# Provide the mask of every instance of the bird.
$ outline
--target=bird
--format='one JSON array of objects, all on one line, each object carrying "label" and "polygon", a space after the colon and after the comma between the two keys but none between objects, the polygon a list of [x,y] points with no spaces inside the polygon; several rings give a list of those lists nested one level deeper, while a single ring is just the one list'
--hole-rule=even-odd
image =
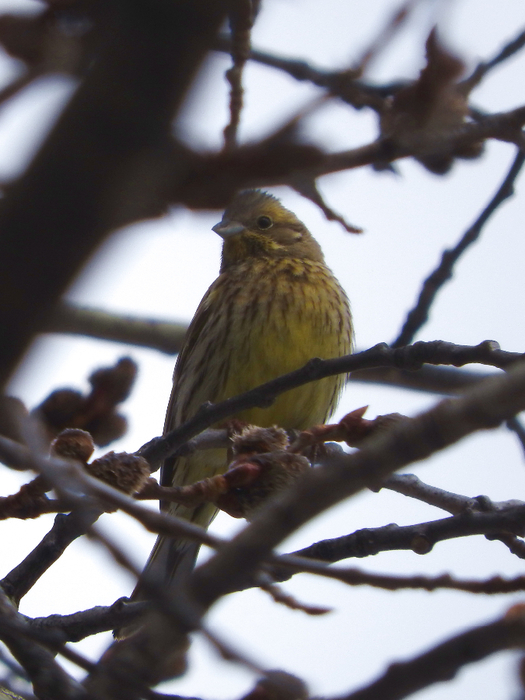
[{"label": "bird", "polygon": [[[328,358],[349,354],[353,347],[353,330],[350,306],[344,290],[325,263],[321,248],[304,224],[275,197],[267,192],[253,189],[239,192],[226,209],[222,220],[212,228],[223,240],[220,273],[205,294],[190,324],[174,370],[173,385],[165,419],[164,434],[192,418],[204,402],[216,403],[239,394],[304,365],[313,357]],[[270,407],[241,410],[233,418],[253,425],[303,430],[326,421],[335,409],[346,378],[338,375],[306,384],[279,395]],[[159,536],[145,568],[150,579],[164,584],[169,595],[174,595],[194,568],[199,548],[198,543]],[[161,471],[161,485],[183,486],[224,472],[227,466],[227,449],[214,449],[166,459]],[[207,503],[191,508],[173,503],[161,504],[163,511],[207,528],[217,513],[216,505]]]}]

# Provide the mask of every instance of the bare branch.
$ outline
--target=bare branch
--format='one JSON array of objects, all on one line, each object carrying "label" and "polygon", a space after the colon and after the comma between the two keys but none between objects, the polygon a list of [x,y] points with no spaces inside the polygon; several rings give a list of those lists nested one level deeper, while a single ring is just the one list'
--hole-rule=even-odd
[{"label": "bare branch", "polygon": [[68,546],[76,539],[85,534],[89,526],[98,519],[102,511],[86,509],[66,515],[60,514],[56,516],[53,527],[29,555],[0,581],[0,585],[7,595],[18,604],[39,579],[60,557]]},{"label": "bare branch", "polygon": [[403,550],[411,550],[420,555],[429,553],[436,543],[455,538],[476,535],[498,535],[503,532],[517,535],[521,537],[525,536],[523,521],[525,514],[525,505],[513,505],[503,510],[492,512],[469,512],[446,518],[408,526],[400,526],[392,524],[376,528],[366,528],[345,536],[322,541],[294,553],[299,556],[330,562],[334,562],[348,558],[372,556],[384,551]]},{"label": "bare branch", "polygon": [[413,474],[394,474],[387,478],[380,487],[385,488],[422,501],[428,504],[445,510],[452,514],[460,514],[468,511],[489,510],[500,510],[508,507],[509,503],[493,504],[485,495],[471,498],[444,490],[437,487],[426,484]]},{"label": "bare branch", "polygon": [[[463,397],[444,401],[416,418],[402,421],[364,441],[361,451],[347,455],[332,455],[330,467],[322,467],[306,473],[296,486],[268,505],[254,522],[231,541],[222,546],[219,552],[193,574],[194,595],[207,607],[225,591],[243,581],[270,552],[276,544],[305,522],[326,508],[356,493],[364,487],[377,488],[389,474],[410,463],[424,459],[435,451],[455,442],[473,431],[495,426],[520,411],[525,405],[525,368],[520,364],[500,378],[486,381]],[[485,527],[491,521],[497,530],[523,532],[523,523],[513,522],[509,530],[501,513],[478,513],[464,518],[468,526],[475,527],[483,518]]]},{"label": "bare branch", "polygon": [[[306,61],[281,57],[258,50],[250,51],[250,59],[254,61],[283,71],[298,81],[307,81],[319,87],[327,89],[331,94],[340,98],[357,109],[367,106],[378,112],[382,111],[385,98],[400,88],[400,83],[382,86],[372,86],[358,79],[359,75],[359,70],[325,71],[314,67]],[[215,49],[230,52],[230,39],[221,35],[215,42]]]},{"label": "bare branch", "polygon": [[[175,354],[180,351],[187,328],[186,324],[164,321],[133,316],[124,316],[101,310],[81,307],[66,303],[57,306],[57,313],[51,315],[46,328],[47,332],[71,333],[152,348],[168,354]],[[471,370],[463,371],[454,368],[425,366],[416,371],[409,371],[392,368],[378,368],[362,370],[354,370],[348,380],[352,381],[384,384],[413,390],[447,394],[455,394],[490,376],[488,373],[475,372]]]},{"label": "bare branch", "polygon": [[369,686],[341,697],[337,700],[400,700],[417,691],[441,681],[450,681],[464,665],[476,662],[502,650],[522,647],[525,636],[525,623],[522,615],[510,615],[505,618],[473,629],[453,637],[423,654],[408,661],[391,664],[383,676]]},{"label": "bare branch", "polygon": [[230,51],[234,65],[226,73],[226,77],[230,85],[230,121],[224,130],[224,150],[229,150],[237,146],[237,134],[243,102],[242,74],[250,53],[250,35],[257,12],[259,3],[252,0],[236,0],[231,4],[229,16],[232,38]]},{"label": "bare branch", "polygon": [[[51,315],[45,328],[46,332],[71,333],[152,348],[168,354],[179,353],[188,325],[133,316],[124,316],[101,310],[74,306],[65,302],[57,307],[57,312]],[[379,368],[353,371],[348,381],[368,382],[398,386],[409,389],[447,394],[455,394],[490,375],[486,373],[467,372],[445,367],[441,368],[425,366],[415,372],[389,368]]]},{"label": "bare branch", "polygon": [[155,349],[168,354],[175,354],[180,352],[188,324],[164,321],[111,313],[104,310],[82,307],[62,301],[50,315],[44,327],[45,332],[66,333],[82,335]]},{"label": "bare branch", "polygon": [[[165,175],[166,152],[170,151],[172,120],[186,95],[187,89],[225,16],[228,4],[225,0],[201,0],[197,2],[160,0],[146,5],[117,1],[105,4],[105,21],[99,21],[98,30],[104,35],[99,43],[100,52],[45,144],[22,179],[10,187],[0,208],[0,224],[3,232],[0,244],[0,296],[13,302],[1,306],[0,386],[5,383],[43,319],[75,276],[85,260],[114,227],[163,211],[165,199],[159,195]],[[180,161],[172,164],[170,180],[173,187],[185,177],[185,165]]]},{"label": "bare branch", "polygon": [[519,150],[511,167],[499,189],[474,223],[466,232],[454,248],[443,253],[441,261],[438,266],[424,282],[416,305],[408,314],[400,334],[392,344],[393,347],[400,347],[410,343],[416,334],[427,321],[430,308],[438,292],[445,283],[452,278],[454,266],[466,249],[478,239],[485,224],[491,216],[503,202],[514,194],[514,183],[522,168],[525,158],[525,153]]},{"label": "bare branch", "polygon": [[476,346],[462,346],[442,341],[433,341],[428,343],[419,342],[413,345],[402,348],[392,349],[385,344],[378,344],[369,350],[340,358],[328,360],[314,359],[300,369],[270,381],[245,393],[214,405],[203,405],[192,419],[163,437],[154,440],[141,447],[138,453],[152,465],[152,472],[168,456],[175,454],[179,446],[192,437],[216,422],[221,421],[245,409],[256,406],[265,407],[271,405],[276,396],[288,390],[325,377],[371,367],[386,366],[407,369],[419,369],[424,363],[462,365],[472,362],[476,362],[504,368],[521,358],[520,354],[501,351],[494,341],[486,341]]},{"label": "bare branch", "polygon": [[470,76],[463,81],[463,84],[469,92],[482,81],[488,72],[505,60],[513,56],[525,46],[525,31],[522,31],[517,37],[505,45],[493,58],[478,65]]},{"label": "bare branch", "polygon": [[30,639],[33,637],[32,631],[14,609],[4,593],[0,592],[0,637],[16,659],[28,673],[39,700],[88,700],[88,695],[85,690],[64,671],[56,662],[52,653]]},{"label": "bare branch", "polygon": [[[297,573],[304,572],[323,576],[353,586],[365,585],[391,591],[414,589],[432,591],[444,589],[461,591],[470,593],[491,595],[512,593],[525,590],[525,576],[520,576],[510,579],[505,579],[499,576],[495,576],[485,580],[465,580],[457,579],[448,574],[437,576],[426,576],[422,575],[404,576],[380,574],[364,571],[354,568],[335,568],[315,562],[301,564],[297,556]],[[286,560],[286,566],[291,565],[295,555],[287,555]]]},{"label": "bare branch", "polygon": [[26,618],[29,625],[34,628],[45,630],[59,630],[64,637],[64,641],[77,642],[89,636],[124,626],[134,621],[143,614],[151,606],[145,602],[130,602],[126,597],[118,600],[110,606],[97,606],[93,608],[68,615],[60,615],[54,614],[46,617],[36,618]]}]

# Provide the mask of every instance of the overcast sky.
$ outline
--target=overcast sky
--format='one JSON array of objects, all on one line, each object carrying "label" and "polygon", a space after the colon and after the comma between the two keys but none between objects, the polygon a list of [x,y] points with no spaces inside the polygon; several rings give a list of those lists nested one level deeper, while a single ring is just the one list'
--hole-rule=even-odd
[{"label": "overcast sky", "polygon": [[[346,233],[338,224],[327,222],[315,206],[287,188],[272,189],[311,229],[352,301],[358,347],[364,348],[396,336],[425,276],[435,267],[444,248],[455,244],[499,186],[515,155],[512,145],[492,142],[480,160],[458,163],[447,177],[436,177],[412,161],[396,163],[397,174],[374,172],[369,168],[322,177],[319,184],[329,204],[366,232],[361,237]],[[521,596],[482,598],[456,592],[391,593],[355,588],[302,575],[283,587],[304,602],[332,606],[332,614],[313,619],[275,605],[263,592],[251,591],[228,597],[213,610],[209,622],[252,655],[263,667],[286,669],[307,681],[313,694],[345,693],[376,678],[391,661],[407,658],[468,627],[491,621]],[[210,229],[222,212],[193,213],[175,208],[165,218],[117,232],[91,262],[68,296],[78,302],[139,315],[188,321],[219,268],[220,240]],[[418,339],[474,344],[488,338],[497,340],[505,350],[525,350],[524,243],[525,181],[522,177],[514,197],[492,217],[480,240],[459,263],[456,275],[439,296]],[[132,428],[112,449],[132,451],[161,431],[175,359],[156,352],[87,339],[50,336],[37,340],[10,389],[33,407],[57,386],[86,387],[86,377],[95,368],[128,353],[139,363],[140,373],[134,393],[124,407]],[[306,60],[327,70],[352,66],[399,3],[393,0],[266,0],[252,38],[255,47]],[[471,67],[494,54],[525,27],[524,0],[431,0],[421,3],[411,22],[371,67],[367,79],[378,82],[416,77],[423,64],[425,38],[436,21],[447,44]],[[416,473],[426,482],[470,496],[485,493],[495,500],[524,499],[525,476],[522,453],[514,435],[503,429],[471,438],[416,467]],[[78,541],[22,601],[21,612],[33,616],[69,612],[109,603],[131,591],[133,582],[115,569],[96,545]],[[75,86],[69,79],[58,77],[40,81],[0,109],[0,179],[14,176],[23,167]],[[409,574],[450,572],[462,577],[521,574],[523,566],[501,544],[479,537],[442,543],[426,557],[396,551],[356,562],[362,569]],[[283,545],[284,552],[319,540],[389,523],[408,524],[443,517],[443,513],[394,493],[362,494],[313,522]],[[246,70],[246,103],[241,134],[246,141],[267,135],[320,93],[258,64]],[[196,149],[218,148],[227,118],[227,88],[223,75],[230,59],[215,53],[206,63],[177,125],[178,133]],[[198,637],[192,649],[190,674],[164,690],[218,700],[237,697],[254,683],[250,674],[219,659]],[[509,700],[518,696],[514,655],[504,654],[464,670],[452,686],[437,685],[419,695],[426,700],[468,700],[484,696]],[[303,137],[332,151],[369,143],[377,134],[374,114],[358,112],[334,100],[317,110],[304,124]],[[369,417],[396,411],[410,416],[435,403],[439,397],[353,383],[346,392],[336,415],[369,404]],[[474,105],[495,113],[525,104],[524,52],[499,66],[473,94]],[[52,523],[51,515],[35,522],[3,523],[2,577],[39,541]],[[154,539],[125,516],[104,516],[103,527],[117,528],[124,547],[139,562],[146,558]],[[108,635],[79,643],[80,650],[94,660],[108,642]],[[243,524],[221,515],[212,526],[219,533],[228,534]],[[0,0],[0,10],[40,7],[35,0]],[[0,55],[0,81],[7,81],[19,68]],[[16,489],[20,477],[4,469],[4,495]]]}]

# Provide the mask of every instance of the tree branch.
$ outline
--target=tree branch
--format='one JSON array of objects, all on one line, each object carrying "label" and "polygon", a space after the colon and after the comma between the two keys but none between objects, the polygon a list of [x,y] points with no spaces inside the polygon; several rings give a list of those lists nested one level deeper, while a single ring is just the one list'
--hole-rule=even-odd
[{"label": "tree branch", "polygon": [[452,250],[445,250],[438,266],[424,282],[416,305],[408,314],[400,334],[396,340],[392,343],[392,347],[399,347],[409,344],[428,319],[429,310],[437,294],[445,283],[452,278],[455,264],[470,245],[477,241],[485,224],[500,205],[514,194],[514,183],[525,161],[525,153],[519,149],[512,165],[499,189],[471,227],[466,232],[458,243]]},{"label": "tree branch", "polygon": [[462,346],[442,341],[433,341],[428,343],[420,342],[413,345],[395,349],[389,347],[385,344],[379,344],[366,351],[343,357],[326,360],[314,359],[301,368],[270,381],[242,394],[214,405],[205,403],[191,420],[160,438],[156,438],[140,448],[138,453],[149,461],[153,472],[165,458],[176,453],[179,446],[192,437],[210,426],[248,408],[270,406],[279,394],[306,383],[326,377],[366,368],[382,366],[410,369],[419,369],[424,363],[462,365],[474,362],[505,368],[521,358],[521,354],[502,351],[495,341],[485,341],[476,346]]},{"label": "tree branch", "polygon": [[385,673],[379,679],[363,689],[342,696],[337,700],[400,700],[439,681],[450,681],[462,667],[467,664],[480,661],[490,655],[506,649],[520,648],[523,644],[525,637],[525,622],[522,614],[512,616],[472,629],[453,637],[423,654],[408,661],[391,664]]},{"label": "tree branch", "polygon": [[[2,236],[0,240],[0,386],[10,376],[37,327],[76,275],[86,259],[112,229],[143,217],[161,213],[166,200],[160,195],[166,173],[166,156],[170,150],[172,120],[184,98],[188,87],[224,18],[228,4],[225,0],[180,1],[154,0],[146,4],[115,0],[104,4],[104,19],[98,23],[99,53],[46,142],[21,180],[10,187],[0,209]],[[185,161],[171,162],[170,185],[175,189],[186,173]]]},{"label": "tree branch", "polygon": [[187,328],[187,323],[178,323],[111,313],[104,310],[84,307],[61,301],[55,308],[48,318],[43,328],[44,332],[65,333],[83,335],[96,338],[151,348],[173,355],[177,354],[181,349]]}]

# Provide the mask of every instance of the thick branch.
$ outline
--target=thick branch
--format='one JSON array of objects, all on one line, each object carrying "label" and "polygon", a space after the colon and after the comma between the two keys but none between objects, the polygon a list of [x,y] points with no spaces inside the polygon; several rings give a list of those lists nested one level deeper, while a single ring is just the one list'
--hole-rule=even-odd
[{"label": "thick branch", "polygon": [[76,334],[145,347],[151,348],[173,355],[180,352],[188,324],[171,322],[112,313],[99,309],[81,307],[62,301],[49,316],[43,330],[47,332]]},{"label": "thick branch", "polygon": [[[171,136],[171,123],[191,81],[224,18],[228,3],[224,0],[183,0],[174,4],[171,0],[153,0],[146,4],[115,0],[104,5],[107,15],[98,27],[100,52],[47,141],[22,179],[10,188],[0,210],[0,337],[0,385],[8,378],[43,318],[78,272],[81,265],[112,229],[139,218],[161,213],[165,199],[160,197]],[[175,188],[185,174],[185,164],[180,161],[170,166],[170,185]]]}]

